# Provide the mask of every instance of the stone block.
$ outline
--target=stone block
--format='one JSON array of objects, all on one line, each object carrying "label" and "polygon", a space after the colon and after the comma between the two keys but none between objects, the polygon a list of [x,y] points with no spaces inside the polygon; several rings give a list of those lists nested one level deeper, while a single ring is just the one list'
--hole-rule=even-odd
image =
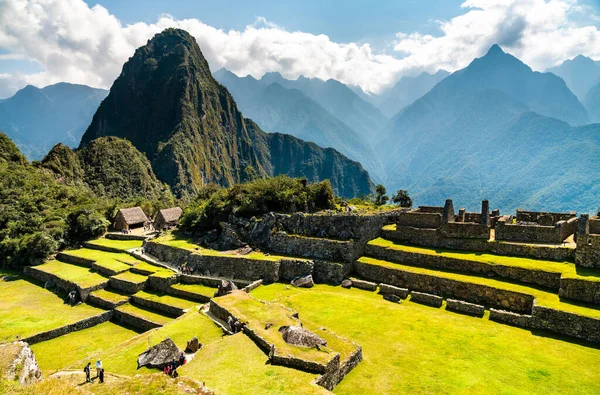
[{"label": "stone block", "polygon": [[352,279],[352,285],[353,287],[369,291],[374,291],[376,290],[378,285],[377,283],[361,280],[356,279]]},{"label": "stone block", "polygon": [[435,307],[441,307],[443,302],[443,298],[439,296],[431,294],[413,291],[411,294],[411,301],[430,306]]},{"label": "stone block", "polygon": [[477,317],[483,317],[485,310],[484,306],[476,304],[466,302],[454,299],[447,299],[447,303],[446,308],[447,310],[465,314],[470,315]]},{"label": "stone block", "polygon": [[379,286],[379,293],[385,295],[387,294],[391,294],[397,296],[402,299],[406,299],[408,296],[409,290],[406,288],[402,288],[382,283],[380,283]]}]

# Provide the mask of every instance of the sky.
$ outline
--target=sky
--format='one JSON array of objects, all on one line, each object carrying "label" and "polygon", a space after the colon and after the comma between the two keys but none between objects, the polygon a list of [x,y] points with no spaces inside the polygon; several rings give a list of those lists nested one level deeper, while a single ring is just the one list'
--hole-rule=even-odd
[{"label": "sky", "polygon": [[276,71],[293,80],[301,75],[324,79],[333,78],[345,83],[362,87],[366,92],[377,93],[395,84],[401,77],[444,69],[451,72],[467,66],[474,58],[482,56],[495,42],[539,72],[581,54],[600,60],[600,1],[594,0],[382,0],[375,1],[339,0],[280,1],[275,0],[239,1],[107,0],[0,0],[0,98],[9,97],[28,83],[40,87],[64,81],[108,89],[133,51],[166,27],[178,27],[189,31],[197,40],[213,71],[225,67],[242,76],[249,74],[259,78],[266,72]]}]

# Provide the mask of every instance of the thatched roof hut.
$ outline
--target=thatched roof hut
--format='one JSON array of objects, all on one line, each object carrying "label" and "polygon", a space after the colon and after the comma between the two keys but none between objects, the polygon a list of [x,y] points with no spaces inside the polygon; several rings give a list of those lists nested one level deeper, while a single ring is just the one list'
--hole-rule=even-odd
[{"label": "thatched roof hut", "polygon": [[140,207],[135,207],[131,208],[120,209],[114,219],[113,227],[118,230],[127,229],[131,227],[136,227],[143,226],[149,220],[143,211]]},{"label": "thatched roof hut", "polygon": [[168,227],[175,226],[177,225],[182,214],[182,208],[178,207],[171,208],[160,210],[156,217],[154,224],[154,228],[158,230]]}]

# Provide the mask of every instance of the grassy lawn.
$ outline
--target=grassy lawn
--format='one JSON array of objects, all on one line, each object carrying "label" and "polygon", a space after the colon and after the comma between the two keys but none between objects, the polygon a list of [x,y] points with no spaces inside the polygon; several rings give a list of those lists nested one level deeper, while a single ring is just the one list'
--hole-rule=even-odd
[{"label": "grassy lawn", "polygon": [[404,271],[429,275],[477,284],[486,285],[497,288],[533,295],[536,299],[536,303],[541,306],[545,306],[564,311],[596,318],[600,318],[600,306],[561,299],[557,294],[535,288],[509,282],[510,281],[501,281],[490,278],[473,275],[462,274],[438,269],[429,269],[418,267],[405,265],[366,257],[362,257],[357,261],[361,262]]},{"label": "grassy lawn", "polygon": [[98,285],[107,281],[109,279],[95,272],[90,269],[79,266],[58,261],[59,260],[54,260],[35,267],[37,269],[52,274],[62,279],[70,281],[78,285],[83,288],[86,288]]},{"label": "grassy lawn", "polygon": [[120,280],[126,281],[132,283],[139,284],[144,282],[147,280],[147,276],[142,275],[130,272],[124,272],[110,277],[113,278]]},{"label": "grassy lawn", "polygon": [[223,333],[207,316],[194,310],[160,328],[148,331],[98,354],[89,355],[72,366],[73,369],[78,369],[82,362],[86,360],[95,361],[99,356],[102,360],[105,371],[123,375],[132,375],[140,373],[153,373],[157,370],[143,368],[137,371],[137,358],[140,353],[169,337],[174,341],[179,348],[183,350],[186,346],[186,342],[196,336],[202,344],[206,345],[220,339]]},{"label": "grassy lawn", "polygon": [[100,289],[91,293],[91,295],[93,295],[105,300],[115,303],[116,303],[129,300],[129,296],[125,294],[120,293],[119,291],[113,290]]},{"label": "grassy lawn", "polygon": [[439,393],[480,394],[496,393],[509,394],[583,394],[600,393],[600,371],[597,367],[600,359],[600,350],[549,337],[534,335],[530,331],[408,302],[397,304],[386,302],[380,295],[355,289],[318,285],[311,289],[285,288],[284,283],[260,287],[251,293],[256,297],[268,300],[278,300],[299,312],[301,318],[313,320],[339,334],[362,345],[364,359],[333,391],[340,394],[435,394]]},{"label": "grassy lawn", "polygon": [[63,298],[45,289],[42,285],[34,283],[17,276],[15,280],[6,281],[4,277],[0,278],[0,343],[13,340],[18,336],[22,338],[79,321],[94,315],[100,314],[103,310],[84,304],[74,307],[65,304]]},{"label": "grassy lawn", "polygon": [[[80,360],[86,356],[96,354],[106,350],[131,338],[138,335],[138,332],[110,322],[106,322],[87,329],[70,333],[54,339],[32,345],[31,347],[34,352],[40,368],[44,371],[53,371],[65,368]],[[84,365],[79,368],[83,369]],[[96,361],[92,360],[92,364]]]},{"label": "grassy lawn", "polygon": [[177,289],[197,294],[211,298],[215,295],[216,288],[212,288],[202,284],[185,284],[180,283],[171,285],[171,288]]},{"label": "grassy lawn", "polygon": [[267,364],[267,356],[246,336],[240,333],[233,336],[229,336],[210,344],[198,352],[194,360],[179,369],[180,374],[205,382],[206,386],[221,394],[325,394],[329,392],[310,382],[319,376],[297,370]]},{"label": "grassy lawn", "polygon": [[556,273],[560,273],[566,277],[583,279],[589,281],[600,281],[600,271],[591,269],[576,268],[574,263],[568,262],[558,262],[538,259],[497,255],[477,252],[461,251],[438,248],[419,247],[406,245],[381,238],[377,238],[369,242],[369,244],[409,253],[415,253],[429,255],[441,256],[451,258],[481,262],[493,265],[501,265],[529,269],[533,269]]},{"label": "grassy lawn", "polygon": [[190,301],[173,296],[166,294],[158,293],[154,292],[150,293],[151,292],[140,291],[134,295],[143,299],[152,301],[172,306],[183,309],[188,309],[199,304],[196,302]]},{"label": "grassy lawn", "polygon": [[132,265],[137,262],[137,259],[126,253],[115,253],[92,249],[86,248],[80,248],[82,249],[68,250],[64,251],[64,253],[96,261],[114,260]]},{"label": "grassy lawn", "polygon": [[[269,342],[275,344],[278,355],[297,357],[323,364],[328,362],[336,352],[340,353],[341,360],[345,360],[354,349],[352,343],[343,340],[328,331],[319,330],[322,326],[313,325],[302,318],[303,327],[313,331],[327,341],[328,348],[321,347],[321,349],[302,347],[291,345],[285,342],[278,330],[281,326],[292,325],[298,325],[298,322],[290,317],[292,312],[277,303],[262,303],[245,292],[239,291],[213,300],[225,308]],[[270,328],[266,330],[266,324],[273,324]]]},{"label": "grassy lawn", "polygon": [[143,241],[139,240],[116,240],[110,239],[103,238],[99,239],[93,240],[87,242],[95,245],[108,247],[119,249],[125,251],[132,249],[139,248],[143,246]]},{"label": "grassy lawn", "polygon": [[126,304],[119,306],[116,310],[122,311],[126,313],[146,319],[159,324],[165,324],[172,320],[171,318],[164,315],[163,316],[161,312],[144,309],[130,304]]},{"label": "grassy lawn", "polygon": [[175,272],[173,271],[159,266],[153,265],[144,261],[138,261],[134,266],[138,269],[154,273],[155,274],[160,274],[166,276],[170,276],[175,274]]},{"label": "grassy lawn", "polygon": [[[273,255],[257,251],[253,251],[245,255],[241,255],[204,248],[194,242],[193,239],[171,232],[167,232],[167,233],[151,241],[158,243],[191,251],[201,255],[214,256],[238,257],[242,258],[262,260],[277,261],[288,258],[283,256]],[[305,258],[293,258],[296,259],[307,259]]]}]

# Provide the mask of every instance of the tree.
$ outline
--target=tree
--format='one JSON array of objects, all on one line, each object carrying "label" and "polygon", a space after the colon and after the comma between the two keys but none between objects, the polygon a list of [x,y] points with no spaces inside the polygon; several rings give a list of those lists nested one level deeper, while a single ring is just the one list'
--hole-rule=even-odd
[{"label": "tree", "polygon": [[397,205],[401,207],[412,207],[413,202],[411,197],[409,196],[408,191],[404,190],[398,190],[396,194],[392,196],[392,202]]},{"label": "tree", "polygon": [[377,206],[381,206],[387,203],[389,199],[389,197],[385,194],[387,193],[386,188],[382,185],[380,184],[376,186],[375,193],[376,191],[375,198],[375,205]]}]

